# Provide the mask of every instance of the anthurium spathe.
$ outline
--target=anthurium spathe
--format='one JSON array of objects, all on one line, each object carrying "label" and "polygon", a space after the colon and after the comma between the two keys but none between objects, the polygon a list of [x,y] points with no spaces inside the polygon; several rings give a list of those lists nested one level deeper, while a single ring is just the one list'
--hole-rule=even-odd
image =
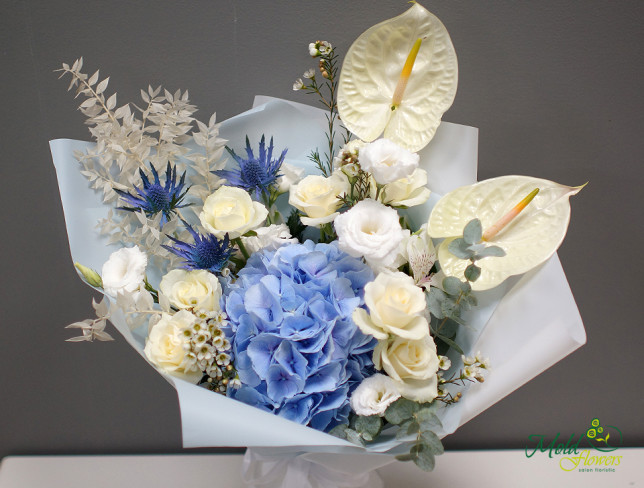
[{"label": "anthurium spathe", "polygon": [[[547,260],[558,248],[565,236],[570,218],[569,197],[579,192],[582,187],[569,187],[547,180],[524,176],[503,176],[456,189],[441,198],[432,211],[428,225],[428,234],[434,238],[445,238],[438,250],[438,259],[445,274],[463,279],[464,271],[471,261],[457,258],[448,249],[449,243],[463,234],[463,229],[470,220],[479,218],[483,231],[483,243],[498,246],[507,254],[503,257],[489,256],[475,263],[481,268],[481,276],[471,285],[474,290],[483,290],[493,288],[510,276],[524,273]],[[515,216],[508,220],[508,214]],[[486,231],[492,228],[496,233]],[[500,229],[499,222],[504,224]]]},{"label": "anthurium spathe", "polygon": [[384,137],[413,152],[420,150],[431,140],[441,120],[442,115],[452,104],[456,91],[458,72],[456,55],[448,33],[442,23],[422,6],[416,3],[411,8],[401,15],[378,24],[365,31],[351,46],[345,58],[340,77],[337,102],[341,120],[348,129],[364,141],[373,141],[384,132]]}]

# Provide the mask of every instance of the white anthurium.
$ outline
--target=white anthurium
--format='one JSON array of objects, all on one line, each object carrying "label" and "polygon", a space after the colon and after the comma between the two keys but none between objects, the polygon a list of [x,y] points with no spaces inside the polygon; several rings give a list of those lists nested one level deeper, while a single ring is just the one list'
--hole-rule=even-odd
[{"label": "white anthurium", "polygon": [[442,115],[451,105],[455,96],[458,77],[457,57],[449,35],[442,22],[420,5],[416,3],[401,15],[378,24],[365,31],[351,46],[344,60],[339,83],[337,104],[340,117],[344,125],[361,139],[370,143],[384,133],[384,137],[413,152],[417,152],[429,143],[440,123]]},{"label": "white anthurium", "polygon": [[[442,197],[434,208],[429,218],[428,233],[432,238],[445,238],[438,249],[438,258],[443,272],[448,276],[454,276],[463,279],[465,269],[470,264],[469,260],[458,258],[448,251],[449,243],[462,236],[465,225],[473,219],[479,218],[483,231],[483,244],[495,245],[503,249],[507,255],[501,257],[489,256],[475,262],[481,269],[481,276],[471,285],[474,290],[486,290],[498,285],[510,276],[524,273],[544,262],[555,253],[565,236],[570,218],[569,197],[579,192],[582,187],[569,187],[547,180],[524,176],[502,176],[459,188]],[[534,197],[529,203],[525,204],[526,196]],[[498,222],[505,222],[501,229]],[[535,197],[535,189],[539,190]]]}]

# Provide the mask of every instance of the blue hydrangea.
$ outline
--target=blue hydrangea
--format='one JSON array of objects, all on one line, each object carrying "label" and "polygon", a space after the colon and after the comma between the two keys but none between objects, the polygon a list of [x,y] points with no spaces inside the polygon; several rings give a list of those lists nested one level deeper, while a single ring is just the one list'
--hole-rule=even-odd
[{"label": "blue hydrangea", "polygon": [[372,352],[377,341],[361,332],[350,318],[355,308],[364,305],[363,290],[366,283],[373,280],[373,273],[362,261],[339,250],[336,244],[318,244],[308,241],[303,244],[286,245],[275,251],[258,252],[251,257],[235,282],[221,300],[230,321],[235,362],[242,384],[239,389],[228,389],[231,397],[302,424],[326,431],[341,423],[346,423],[350,410],[348,396],[363,378],[373,374]]}]

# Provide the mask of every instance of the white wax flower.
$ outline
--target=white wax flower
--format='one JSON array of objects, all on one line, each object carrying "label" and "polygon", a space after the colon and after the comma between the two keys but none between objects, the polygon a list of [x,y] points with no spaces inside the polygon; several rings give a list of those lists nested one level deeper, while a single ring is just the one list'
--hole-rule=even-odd
[{"label": "white wax flower", "polygon": [[234,187],[223,186],[206,198],[202,211],[199,216],[201,223],[206,230],[219,238],[223,238],[227,232],[232,240],[239,237],[245,233],[260,226],[266,218],[268,214],[266,207],[260,203],[252,201],[248,193],[242,189]]},{"label": "white wax flower", "polygon": [[302,90],[305,87],[301,78],[298,78],[293,84],[293,90],[296,91]]},{"label": "white wax flower", "polygon": [[318,227],[323,224],[333,221],[337,215],[337,209],[341,206],[342,202],[338,199],[338,196],[348,192],[350,189],[348,181],[342,173],[336,171],[328,178],[318,175],[311,175],[304,178],[296,185],[290,187],[289,204],[305,213],[306,217],[301,218],[302,223],[306,225]]},{"label": "white wax flower", "polygon": [[381,193],[380,199],[383,203],[398,207],[404,207],[406,208],[416,206],[425,203],[428,199],[431,193],[427,186],[427,174],[425,170],[417,168],[410,176],[397,180],[385,185]]},{"label": "white wax flower", "polygon": [[377,373],[372,376],[364,379],[351,395],[350,402],[351,407],[356,414],[366,416],[376,415],[383,416],[388,406],[401,396],[394,381],[386,375]]},{"label": "white wax flower", "polygon": [[429,332],[429,325],[423,314],[426,307],[426,300],[424,292],[414,284],[414,279],[402,272],[386,272],[380,272],[374,281],[368,283],[364,288],[365,302],[369,312],[362,308],[357,308],[353,313],[352,318],[363,333],[372,335],[380,340],[386,339],[391,335],[411,339],[421,339]]},{"label": "white wax flower", "polygon": [[364,257],[369,265],[377,269],[391,265],[398,257],[397,249],[404,236],[399,220],[398,213],[393,209],[371,199],[361,201],[349,210],[336,218],[334,224],[340,249],[355,257]]},{"label": "white wax flower", "polygon": [[145,344],[144,352],[149,361],[166,373],[193,383],[197,383],[203,375],[202,371],[198,368],[195,362],[190,360],[187,356],[189,349],[184,346],[190,338],[184,332],[190,329],[197,319],[193,314],[185,310],[182,310],[173,315],[163,314],[161,320],[152,326]]},{"label": "white wax flower", "polygon": [[439,362],[434,341],[428,332],[421,340],[410,340],[398,337],[391,339],[380,341],[374,350],[373,359],[376,369],[382,369],[394,380],[402,396],[413,401],[424,402],[431,402],[438,394],[437,387],[438,383],[437,374]]},{"label": "white wax flower", "polygon": [[171,304],[180,309],[199,309],[209,311],[215,311],[220,309],[219,303],[222,293],[221,286],[216,276],[205,270],[190,270],[176,269],[167,273],[162,279],[159,286],[160,291],[168,298]]},{"label": "white wax flower", "polygon": [[102,268],[102,276],[103,288],[108,295],[114,297],[119,293],[132,293],[138,290],[144,279],[147,262],[147,255],[138,248],[138,245],[130,248],[123,248],[118,250],[111,254],[109,259],[104,264]]},{"label": "white wax flower", "polygon": [[342,148],[333,159],[333,165],[334,169],[339,169],[345,164],[352,162],[357,162],[359,156],[359,152],[361,148],[368,144],[359,139],[354,139],[345,144]]},{"label": "white wax flower", "polygon": [[286,163],[282,163],[280,170],[281,176],[277,179],[278,189],[278,193],[283,193],[288,192],[291,186],[295,184],[302,179],[304,173],[304,169],[296,166],[290,165]]},{"label": "white wax flower", "polygon": [[360,165],[362,169],[371,173],[378,184],[388,184],[401,179],[411,176],[418,166],[419,162],[419,156],[401,147],[389,140],[383,138],[366,145],[360,150],[359,159]]},{"label": "white wax flower", "polygon": [[260,227],[255,230],[257,235],[243,238],[243,242],[246,249],[249,253],[254,253],[262,249],[275,250],[285,244],[294,243],[298,242],[296,238],[292,238],[288,228],[285,224],[274,224],[267,227]]}]

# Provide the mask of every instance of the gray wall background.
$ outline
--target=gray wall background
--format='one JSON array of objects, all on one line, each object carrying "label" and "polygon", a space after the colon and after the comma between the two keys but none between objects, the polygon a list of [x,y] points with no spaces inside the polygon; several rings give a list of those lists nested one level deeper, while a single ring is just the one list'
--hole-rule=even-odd
[{"label": "gray wall background", "polygon": [[[121,339],[111,343],[74,344],[63,342],[71,334],[63,326],[91,315],[91,293],[76,276],[69,254],[62,211],[47,141],[58,137],[87,139],[89,135],[70,93],[52,70],[82,55],[87,69],[111,75],[110,87],[119,93],[119,102],[137,101],[140,88],[162,84],[172,91],[187,87],[204,120],[215,110],[220,121],[249,108],[255,93],[314,103],[313,98],[291,91],[292,81],[313,64],[306,51],[309,41],[328,38],[342,54],[359,34],[372,25],[405,11],[405,1],[361,1],[322,0],[301,2],[233,0],[168,1],[2,0],[0,4],[1,93],[0,214],[2,219],[0,301],[0,457],[11,454],[64,453],[144,453],[181,451],[178,407],[174,391]],[[572,224],[559,254],[587,328],[588,344],[472,421],[444,441],[449,449],[524,447],[529,434],[582,433],[595,415],[623,430],[626,445],[643,446],[641,375],[642,231],[642,81],[644,77],[641,21],[644,9],[640,1],[425,1],[425,5],[447,25],[459,57],[460,79],[456,102],[443,119],[480,128],[479,178],[508,174],[528,174],[572,185],[591,182],[572,202]]]}]

